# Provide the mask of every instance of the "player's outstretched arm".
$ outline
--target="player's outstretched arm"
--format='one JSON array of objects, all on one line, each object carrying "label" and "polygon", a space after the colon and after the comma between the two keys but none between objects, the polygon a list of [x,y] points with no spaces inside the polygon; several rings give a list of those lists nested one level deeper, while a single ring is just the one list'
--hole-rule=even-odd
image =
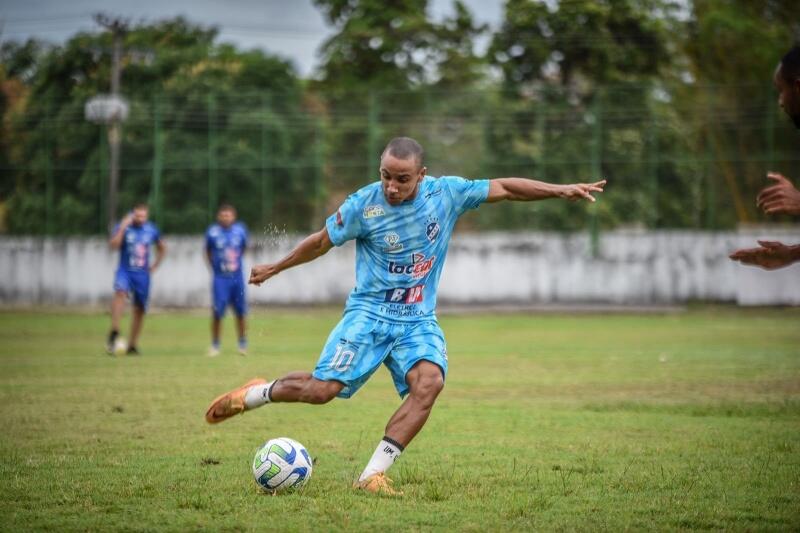
[{"label": "player's outstretched arm", "polygon": [[771,186],[764,188],[759,194],[757,198],[757,206],[763,210],[766,214],[787,214],[796,215],[800,214],[800,190],[796,189],[788,179],[779,173],[769,172],[766,177],[774,182]]},{"label": "player's outstretched arm", "polygon": [[302,241],[285,257],[276,263],[259,265],[252,268],[249,280],[249,284],[259,285],[270,278],[287,269],[301,264],[309,262],[327,253],[333,246],[328,233],[327,228],[323,227],[320,231],[310,235]]},{"label": "player's outstretched arm", "polygon": [[591,192],[602,192],[607,180],[590,183],[567,184],[563,185],[548,183],[531,179],[514,177],[490,179],[489,192],[486,201],[490,203],[506,200],[513,201],[533,201],[551,198],[562,198],[573,201],[584,199],[592,202],[596,201]]},{"label": "player's outstretched arm", "polygon": [[773,270],[787,266],[795,262],[800,261],[800,245],[788,246],[776,241],[763,241],[759,240],[758,243],[762,246],[758,248],[742,249],[736,251],[729,256],[733,261],[739,261],[743,264],[758,266],[767,270]]}]

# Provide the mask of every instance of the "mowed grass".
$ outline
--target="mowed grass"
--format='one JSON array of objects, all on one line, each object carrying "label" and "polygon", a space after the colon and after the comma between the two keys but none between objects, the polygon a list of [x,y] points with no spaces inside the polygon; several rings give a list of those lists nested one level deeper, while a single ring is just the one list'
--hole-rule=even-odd
[{"label": "mowed grass", "polygon": [[[446,386],[427,425],[390,472],[405,496],[395,499],[354,492],[350,487],[383,434],[383,427],[400,401],[383,369],[351,400],[337,400],[324,406],[270,405],[214,427],[202,419],[210,399],[254,376],[274,377],[291,370],[313,368],[318,352],[340,313],[328,310],[259,311],[251,317],[251,356],[235,355],[230,317],[225,324],[224,354],[216,359],[205,357],[209,324],[205,313],[156,313],[148,317],[142,342],[143,357],[108,357],[101,352],[108,319],[101,314],[2,312],[0,320],[0,530],[280,530],[486,530],[673,530],[677,529],[796,530],[800,527],[800,313],[797,309],[753,310],[698,308],[683,313],[658,315],[551,315],[445,316],[440,320],[448,339],[450,370]],[[265,439],[287,435],[305,444],[316,461],[313,477],[303,492],[272,497],[256,490],[249,469],[254,451]]]}]

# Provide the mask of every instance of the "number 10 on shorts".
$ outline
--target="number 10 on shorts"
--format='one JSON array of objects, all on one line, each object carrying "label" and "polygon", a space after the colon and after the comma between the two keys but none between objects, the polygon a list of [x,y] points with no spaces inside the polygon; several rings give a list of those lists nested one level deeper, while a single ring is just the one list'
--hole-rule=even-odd
[{"label": "number 10 on shorts", "polygon": [[340,344],[336,346],[336,352],[330,364],[330,368],[339,371],[346,371],[349,367],[355,355],[354,350],[346,349],[345,346]]}]

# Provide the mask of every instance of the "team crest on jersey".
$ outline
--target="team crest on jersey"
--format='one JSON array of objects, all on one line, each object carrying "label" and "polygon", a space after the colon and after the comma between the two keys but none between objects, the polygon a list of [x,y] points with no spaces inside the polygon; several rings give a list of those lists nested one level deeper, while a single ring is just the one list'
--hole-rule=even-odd
[{"label": "team crest on jersey", "polygon": [[438,218],[434,216],[428,217],[426,228],[426,236],[428,240],[432,243],[435,241],[440,232],[440,226],[438,222]]},{"label": "team crest on jersey", "polygon": [[399,242],[400,238],[398,234],[394,232],[388,232],[384,237],[384,241],[387,246],[383,248],[383,252],[395,253],[403,250],[403,244]]},{"label": "team crest on jersey", "polygon": [[363,210],[363,218],[368,219],[383,216],[386,214],[382,206],[377,204],[375,205],[366,206]]},{"label": "team crest on jersey", "polygon": [[411,253],[412,264],[402,264],[391,261],[388,266],[388,271],[390,274],[401,275],[405,274],[410,276],[414,279],[419,279],[425,277],[431,270],[435,260],[435,256],[427,258],[421,253]]}]

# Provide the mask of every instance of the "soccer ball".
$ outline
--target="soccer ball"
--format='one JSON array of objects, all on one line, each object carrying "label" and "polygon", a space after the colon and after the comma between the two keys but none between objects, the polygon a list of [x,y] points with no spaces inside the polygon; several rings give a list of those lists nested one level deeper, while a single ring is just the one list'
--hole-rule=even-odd
[{"label": "soccer ball", "polygon": [[297,441],[283,437],[269,440],[256,452],[252,467],[253,474],[256,482],[263,490],[273,493],[301,487],[310,479],[312,472],[312,462],[305,447]]},{"label": "soccer ball", "polygon": [[125,339],[119,336],[114,342],[113,351],[115,355],[124,355],[127,350],[127,343]]}]

